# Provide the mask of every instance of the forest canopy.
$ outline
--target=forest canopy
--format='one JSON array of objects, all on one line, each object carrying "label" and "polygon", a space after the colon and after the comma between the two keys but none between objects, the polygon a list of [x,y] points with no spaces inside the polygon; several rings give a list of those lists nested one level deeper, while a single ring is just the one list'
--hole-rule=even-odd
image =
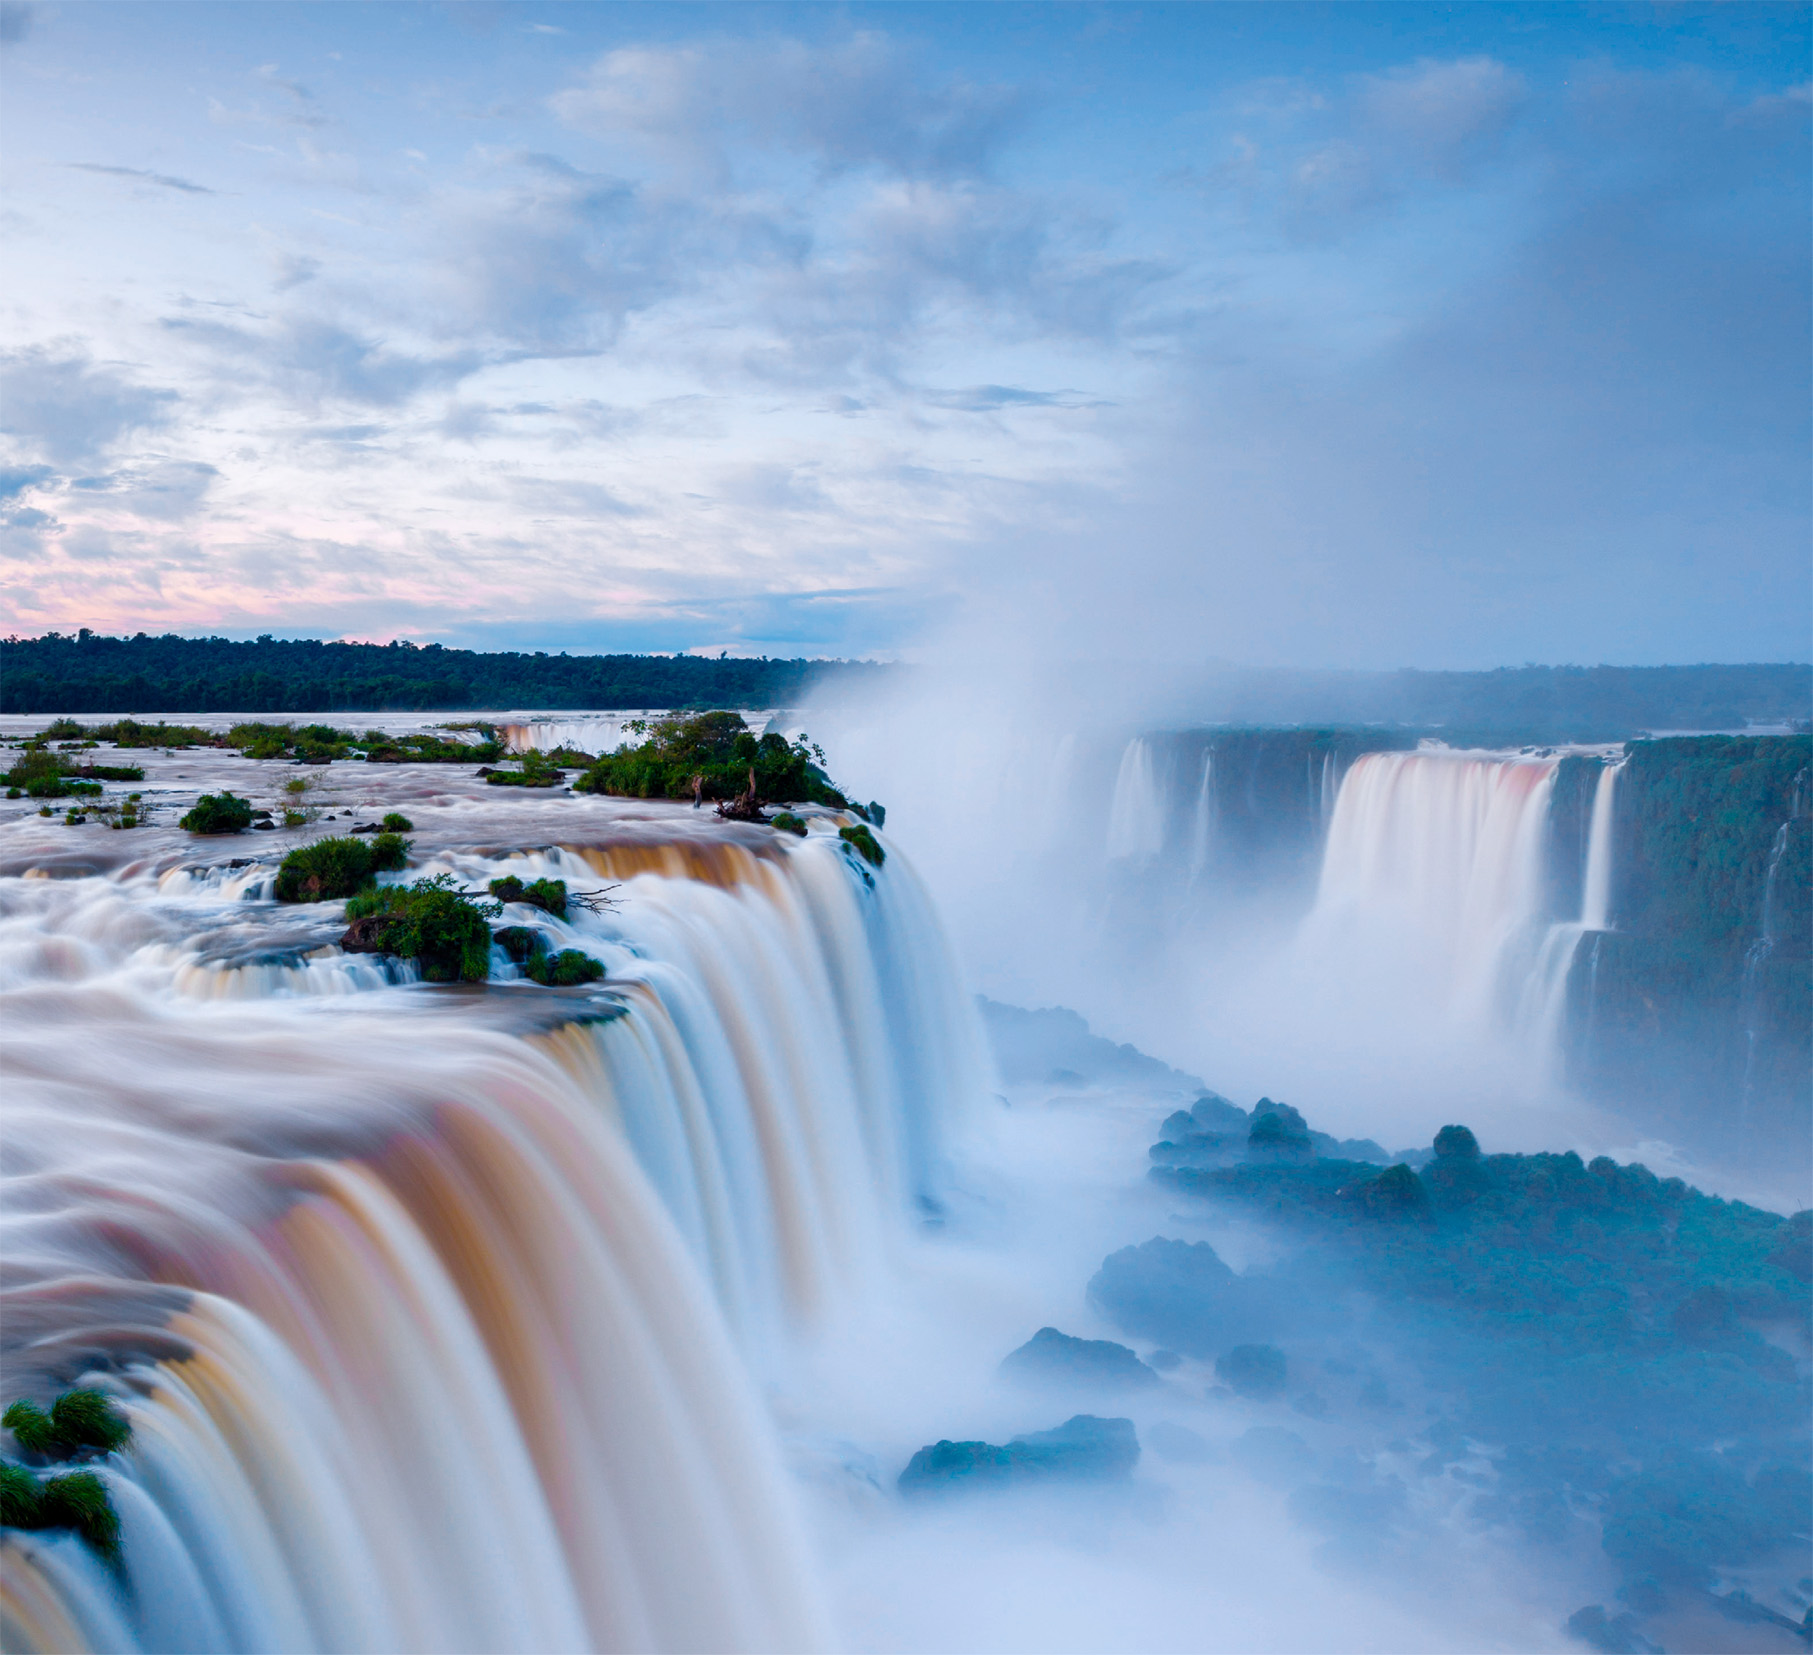
[{"label": "forest canopy", "polygon": [[701,710],[718,707],[794,706],[828,677],[867,682],[896,669],[873,662],[715,658],[649,655],[580,655],[474,651],[396,642],[386,645],[261,638],[251,642],[174,636],[107,637],[83,629],[73,636],[57,634],[0,642],[0,713],[313,712],[532,708],[550,710]]}]

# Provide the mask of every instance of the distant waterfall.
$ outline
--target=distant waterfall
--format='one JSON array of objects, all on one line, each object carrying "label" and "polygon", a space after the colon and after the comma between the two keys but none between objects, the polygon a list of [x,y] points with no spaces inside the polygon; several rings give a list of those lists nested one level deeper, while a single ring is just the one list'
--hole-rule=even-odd
[{"label": "distant waterfall", "polygon": [[937,1197],[942,1120],[977,1094],[982,1070],[966,1005],[923,892],[898,854],[868,876],[831,834],[738,836],[675,828],[674,837],[513,853],[447,850],[428,862],[469,886],[501,871],[620,883],[621,910],[545,926],[610,966],[596,991],[432,990],[320,945],[324,915],[262,904],[258,868],[203,877],[138,862],[112,877],[0,881],[0,1009],[9,1025],[4,1362],[9,1397],[87,1378],[122,1398],[136,1441],[103,1468],[122,1519],[126,1589],[71,1535],[10,1533],[0,1543],[0,1643],[10,1650],[817,1650],[830,1640],[786,1476],[747,1369],[765,1347],[860,1289],[893,1224]]},{"label": "distant waterfall", "polygon": [[[1615,789],[1620,766],[1609,762],[1602,764],[1595,786],[1588,830],[1579,918],[1552,923],[1545,936],[1533,970],[1525,981],[1517,1009],[1518,1029],[1534,1048],[1546,1078],[1559,1081],[1570,978],[1582,939],[1590,934],[1597,938],[1611,926]],[[1597,952],[1591,966],[1596,974]]]},{"label": "distant waterfall", "polygon": [[1549,813],[1557,759],[1492,757],[1427,750],[1362,756],[1343,779],[1332,812],[1317,903],[1305,930],[1314,941],[1348,950],[1365,970],[1406,968],[1451,1022],[1474,1028],[1518,1030],[1549,1064],[1557,1047],[1568,973],[1581,935],[1607,927],[1611,889],[1615,766],[1604,765],[1594,791],[1580,915],[1555,923],[1546,910]]},{"label": "distant waterfall", "polygon": [[1214,785],[1214,755],[1212,749],[1204,749],[1201,780],[1197,793],[1192,821],[1190,881],[1193,886],[1203,875],[1209,865],[1214,847],[1215,812]]},{"label": "distant waterfall", "polygon": [[1144,862],[1156,857],[1165,847],[1166,807],[1158,783],[1152,744],[1144,735],[1131,739],[1123,752],[1112,795],[1105,852],[1110,861]]}]

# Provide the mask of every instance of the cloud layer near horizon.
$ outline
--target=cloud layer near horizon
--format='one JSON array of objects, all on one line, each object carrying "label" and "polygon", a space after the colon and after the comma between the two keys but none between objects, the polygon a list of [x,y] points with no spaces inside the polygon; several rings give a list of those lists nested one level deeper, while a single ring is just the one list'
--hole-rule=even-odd
[{"label": "cloud layer near horizon", "polygon": [[910,650],[948,628],[1002,650],[1359,665],[1805,656],[1809,111],[1790,10],[1757,42],[1602,30],[1423,41],[1379,11],[1338,50],[1290,38],[1294,8],[1262,9],[1275,40],[1226,31],[1224,7],[1159,22],[1054,8],[1017,36],[940,13],[483,8],[264,7],[241,13],[95,6],[21,11],[7,27],[9,263],[0,488],[10,625],[413,636],[559,647],[745,648],[818,654]]}]

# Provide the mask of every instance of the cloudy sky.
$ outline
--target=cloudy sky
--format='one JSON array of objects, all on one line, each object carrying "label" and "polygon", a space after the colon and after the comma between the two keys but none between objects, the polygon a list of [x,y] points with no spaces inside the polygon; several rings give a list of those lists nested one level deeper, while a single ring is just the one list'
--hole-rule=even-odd
[{"label": "cloudy sky", "polygon": [[1074,655],[1362,666],[1807,659],[1809,627],[1809,12],[1763,6],[1001,5],[865,7],[67,3],[0,7],[4,70],[0,440],[5,626],[431,639],[484,646],[913,654],[941,635]]}]

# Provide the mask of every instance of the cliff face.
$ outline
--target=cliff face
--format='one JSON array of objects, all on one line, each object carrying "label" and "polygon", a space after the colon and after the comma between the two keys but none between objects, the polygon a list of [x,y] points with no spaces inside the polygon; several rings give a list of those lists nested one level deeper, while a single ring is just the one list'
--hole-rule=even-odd
[{"label": "cliff face", "polygon": [[[1569,1071],[1589,1092],[1628,1104],[1666,1124],[1717,1132],[1726,1127],[1767,1143],[1813,1122],[1813,738],[1703,736],[1632,742],[1617,791],[1611,931],[1587,938],[1576,957],[1570,989]],[[1571,811],[1556,818],[1558,840],[1571,829]]]}]

